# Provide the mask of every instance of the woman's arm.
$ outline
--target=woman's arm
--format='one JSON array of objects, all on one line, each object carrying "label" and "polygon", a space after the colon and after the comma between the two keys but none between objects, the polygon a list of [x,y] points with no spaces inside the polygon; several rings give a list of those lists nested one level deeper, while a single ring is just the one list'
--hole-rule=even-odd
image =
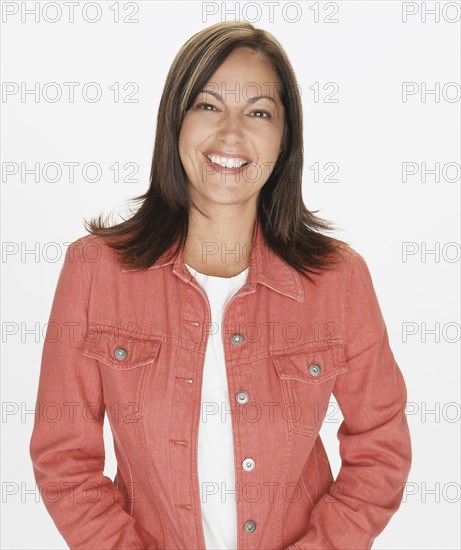
[{"label": "woman's arm", "polygon": [[123,496],[111,480],[103,474],[105,459],[103,436],[104,406],[98,362],[82,355],[85,332],[87,328],[87,318],[89,283],[78,240],[68,247],[58,280],[43,349],[34,428],[30,443],[30,454],[33,464],[34,474],[47,510],[70,548],[75,549],[156,549],[150,536],[123,508]]},{"label": "woman's arm", "polygon": [[377,535],[383,530],[400,505],[411,465],[412,452],[409,431],[405,414],[405,405],[407,397],[404,379],[390,348],[387,331],[366,262],[356,251],[350,270],[346,300],[347,320],[347,338],[345,350],[348,371],[337,378],[333,393],[341,409],[344,419],[336,433],[340,442],[341,467],[337,477],[329,492],[320,499],[314,508],[305,534],[300,540],[289,546],[289,550],[370,549]]}]

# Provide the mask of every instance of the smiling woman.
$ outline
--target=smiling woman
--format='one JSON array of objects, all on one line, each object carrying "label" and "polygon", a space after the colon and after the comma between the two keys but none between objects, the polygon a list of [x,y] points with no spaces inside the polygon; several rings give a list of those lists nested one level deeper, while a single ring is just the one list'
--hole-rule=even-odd
[{"label": "smiling woman", "polygon": [[[302,198],[302,109],[295,75],[283,48],[273,36],[243,21],[214,24],[193,36],[182,47],[170,67],[160,104],[149,186],[135,215],[112,228],[99,219],[86,225],[90,232],[69,245],[54,297],[42,357],[35,424],[30,447],[35,475],[46,507],[69,546],[81,549],[274,549],[369,549],[400,505],[411,464],[411,444],[405,412],[406,386],[390,347],[385,324],[365,259],[346,243],[323,233],[333,227],[306,208]],[[344,417],[338,429],[342,466],[335,481],[319,432],[333,393]],[[104,475],[104,420],[107,416],[113,434],[118,472],[113,480]],[[53,328],[75,326],[70,339],[53,337]],[[49,403],[63,411],[57,420],[41,414]]]}]

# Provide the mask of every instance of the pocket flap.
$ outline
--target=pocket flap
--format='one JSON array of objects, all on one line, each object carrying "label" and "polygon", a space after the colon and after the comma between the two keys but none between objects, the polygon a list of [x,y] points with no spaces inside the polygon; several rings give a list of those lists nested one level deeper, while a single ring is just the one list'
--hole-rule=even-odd
[{"label": "pocket flap", "polygon": [[132,369],[150,363],[156,359],[161,345],[161,340],[150,337],[130,334],[129,331],[123,330],[116,327],[111,328],[91,327],[88,334],[83,350],[83,355],[99,360],[115,370]]},{"label": "pocket flap", "polygon": [[344,357],[343,344],[329,345],[315,346],[298,351],[288,353],[278,354],[270,352],[278,374],[281,379],[292,379],[312,384],[320,383],[347,370],[347,368]]}]

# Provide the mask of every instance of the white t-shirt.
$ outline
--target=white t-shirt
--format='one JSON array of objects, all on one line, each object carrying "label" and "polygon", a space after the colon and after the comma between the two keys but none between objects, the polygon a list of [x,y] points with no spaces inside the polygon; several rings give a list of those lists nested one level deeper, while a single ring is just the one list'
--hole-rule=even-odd
[{"label": "white t-shirt", "polygon": [[236,506],[234,456],[231,410],[230,405],[223,344],[221,334],[223,311],[230,298],[245,284],[249,268],[234,277],[228,278],[205,275],[185,264],[206,294],[210,305],[212,327],[206,327],[209,331],[203,374],[201,398],[201,409],[198,439],[198,473],[200,489],[202,520],[207,550],[235,550],[237,546],[237,515]]}]

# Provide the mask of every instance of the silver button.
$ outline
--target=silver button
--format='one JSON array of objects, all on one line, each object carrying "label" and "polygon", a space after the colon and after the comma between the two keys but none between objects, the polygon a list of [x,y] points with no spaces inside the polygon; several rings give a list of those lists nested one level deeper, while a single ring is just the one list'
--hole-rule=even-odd
[{"label": "silver button", "polygon": [[122,347],[117,347],[115,350],[114,355],[116,359],[121,360],[125,360],[128,355],[128,353],[126,349]]},{"label": "silver button", "polygon": [[238,334],[233,334],[231,338],[231,341],[233,345],[237,345],[238,346],[242,344],[243,344],[244,339],[242,335]]},{"label": "silver button", "polygon": [[254,470],[255,466],[255,462],[254,459],[251,458],[247,458],[243,460],[242,464],[242,468],[246,471],[250,471]]},{"label": "silver button", "polygon": [[251,283],[246,283],[244,286],[244,288],[250,288],[251,287]]},{"label": "silver button", "polygon": [[308,368],[309,373],[313,376],[316,377],[320,375],[321,371],[321,366],[316,363],[311,363]]},{"label": "silver button", "polygon": [[236,401],[241,404],[244,404],[248,402],[249,400],[249,395],[247,391],[241,390],[236,393]]},{"label": "silver button", "polygon": [[245,522],[244,527],[243,527],[245,532],[249,533],[253,533],[255,531],[256,527],[256,522],[252,520],[248,520],[250,521]]}]

